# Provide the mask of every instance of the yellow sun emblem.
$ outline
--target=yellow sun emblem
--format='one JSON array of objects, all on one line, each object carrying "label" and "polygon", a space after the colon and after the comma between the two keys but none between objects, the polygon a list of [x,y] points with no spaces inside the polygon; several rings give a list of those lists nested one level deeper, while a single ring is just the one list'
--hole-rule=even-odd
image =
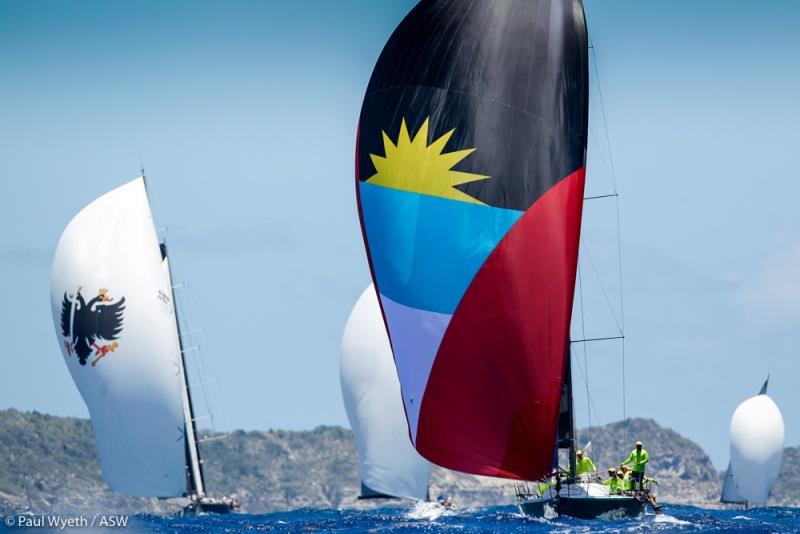
[{"label": "yellow sun emblem", "polygon": [[397,144],[393,143],[387,134],[383,131],[383,137],[385,156],[371,155],[371,159],[377,172],[366,181],[369,183],[401,190],[483,205],[484,203],[455,188],[454,186],[490,178],[486,176],[452,170],[454,166],[476,150],[473,148],[444,153],[442,152],[455,130],[450,130],[428,146],[429,119],[426,118],[415,136],[411,139],[404,119],[402,120]]}]

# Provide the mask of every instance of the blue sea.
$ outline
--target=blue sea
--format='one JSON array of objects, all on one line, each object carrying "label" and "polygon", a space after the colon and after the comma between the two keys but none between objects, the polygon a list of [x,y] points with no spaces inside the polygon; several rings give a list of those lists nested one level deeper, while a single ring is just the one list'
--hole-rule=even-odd
[{"label": "blue sea", "polygon": [[[306,509],[260,515],[235,514],[228,516],[172,517],[130,516],[128,526],[121,528],[66,528],[61,532],[131,532],[195,533],[276,532],[331,532],[340,533],[363,532],[466,533],[611,532],[800,532],[800,508],[765,508],[746,510],[708,510],[689,506],[667,505],[662,516],[647,515],[637,520],[600,520],[588,521],[569,518],[533,519],[522,517],[513,506],[472,509],[441,513],[414,509],[387,508],[367,511]],[[11,533],[39,530],[26,528],[10,528]]]}]

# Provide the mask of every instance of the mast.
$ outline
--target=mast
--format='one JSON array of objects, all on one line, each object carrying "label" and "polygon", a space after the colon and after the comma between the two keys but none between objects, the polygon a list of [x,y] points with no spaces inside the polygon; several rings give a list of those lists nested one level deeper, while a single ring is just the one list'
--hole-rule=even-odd
[{"label": "mast", "polygon": [[576,442],[574,420],[573,393],[572,383],[571,360],[571,343],[567,343],[564,380],[562,390],[558,423],[557,449],[567,449],[569,457],[569,472],[573,477],[576,470]]},{"label": "mast", "polygon": [[[184,415],[185,459],[187,474],[187,495],[201,498],[205,496],[204,474],[199,449],[197,445],[198,441],[195,423],[195,417],[185,362],[184,349],[174,290],[171,265],[167,262],[168,276],[171,296],[172,300],[180,354],[182,400]],[[166,239],[159,244],[162,261],[168,261],[168,257]],[[140,165],[141,175],[149,203],[149,192],[147,188],[147,181],[143,165]]]},{"label": "mast", "polygon": [[[201,498],[205,496],[204,475],[198,445],[198,441],[194,411],[185,360],[184,349],[172,278],[171,266],[168,262],[169,280],[179,344],[183,395],[183,401],[185,420],[184,433],[186,441],[186,460],[188,473],[187,480],[187,494]],[[160,246],[163,259],[167,259],[166,239]]]}]

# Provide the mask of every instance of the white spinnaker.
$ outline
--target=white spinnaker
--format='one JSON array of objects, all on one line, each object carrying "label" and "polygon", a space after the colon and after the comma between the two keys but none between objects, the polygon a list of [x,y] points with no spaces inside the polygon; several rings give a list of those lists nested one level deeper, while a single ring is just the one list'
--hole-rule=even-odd
[{"label": "white spinnaker", "polygon": [[739,405],[733,414],[730,427],[731,471],[740,495],[751,505],[761,505],[765,504],[780,470],[784,445],[784,425],[781,413],[774,401],[766,393],[749,398]]},{"label": "white spinnaker", "polygon": [[356,440],[363,483],[372,490],[391,496],[420,500],[426,500],[431,466],[414,449],[409,438],[400,389],[391,349],[374,286],[370,285],[359,298],[348,320],[342,340],[341,379],[342,394],[347,414]]},{"label": "white spinnaker", "polygon": [[[104,478],[112,489],[129,495],[165,497],[182,496],[187,489],[183,399],[184,393],[179,343],[169,275],[163,264],[143,178],[138,178],[98,198],[74,217],[61,236],[53,262],[51,277],[51,302],[57,337],[67,366],[89,410]],[[115,301],[125,298],[122,328],[117,340],[118,347],[92,366],[93,355],[81,366],[75,354],[67,351],[61,325],[62,302],[65,294],[76,299],[78,286],[87,302],[104,288]],[[97,340],[98,345],[106,345],[108,341]]]}]

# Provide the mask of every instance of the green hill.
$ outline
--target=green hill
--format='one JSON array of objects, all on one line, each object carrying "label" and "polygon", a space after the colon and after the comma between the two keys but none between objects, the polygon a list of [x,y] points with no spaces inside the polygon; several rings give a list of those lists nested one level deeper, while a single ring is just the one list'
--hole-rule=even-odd
[{"label": "green hill", "polygon": [[770,504],[782,506],[800,506],[800,447],[790,447],[785,449],[779,478],[774,485],[772,493],[770,497]]},{"label": "green hill", "polygon": [[586,428],[578,432],[578,442],[585,445],[591,439],[594,464],[606,475],[606,470],[610,467],[618,467],[633,449],[636,440],[642,440],[651,459],[647,466],[646,475],[658,479],[659,499],[675,503],[706,505],[715,505],[719,499],[721,488],[718,473],[711,461],[700,446],[670,429],[659,426],[655,421],[648,419],[631,419],[624,425],[620,422],[592,429],[591,434]]},{"label": "green hill", "polygon": [[[358,501],[359,479],[355,448],[350,431],[339,427],[320,427],[309,431],[232,432],[226,439],[207,442],[202,446],[207,482],[212,495],[236,494],[247,512],[257,513],[305,507],[365,507],[388,504]],[[10,409],[0,412],[0,515],[21,511],[30,505],[35,513],[174,513],[178,508],[174,503],[145,498],[131,498],[112,492],[102,479],[90,423],[82,419],[56,417],[33,412],[25,413]],[[631,440],[642,439],[653,458],[648,473],[660,481],[659,500],[716,506],[720,487],[718,475],[700,447],[672,430],[663,428],[651,420],[632,419],[623,433],[621,422],[592,429],[594,461],[600,469],[619,463],[631,449]],[[513,482],[467,475],[435,468],[431,480],[431,494],[450,493],[461,506],[481,506],[514,503]],[[796,467],[800,456],[800,448],[787,449],[783,478],[776,486],[773,499],[776,504],[800,505],[800,470]],[[588,430],[579,433],[581,443],[588,441]]]}]

